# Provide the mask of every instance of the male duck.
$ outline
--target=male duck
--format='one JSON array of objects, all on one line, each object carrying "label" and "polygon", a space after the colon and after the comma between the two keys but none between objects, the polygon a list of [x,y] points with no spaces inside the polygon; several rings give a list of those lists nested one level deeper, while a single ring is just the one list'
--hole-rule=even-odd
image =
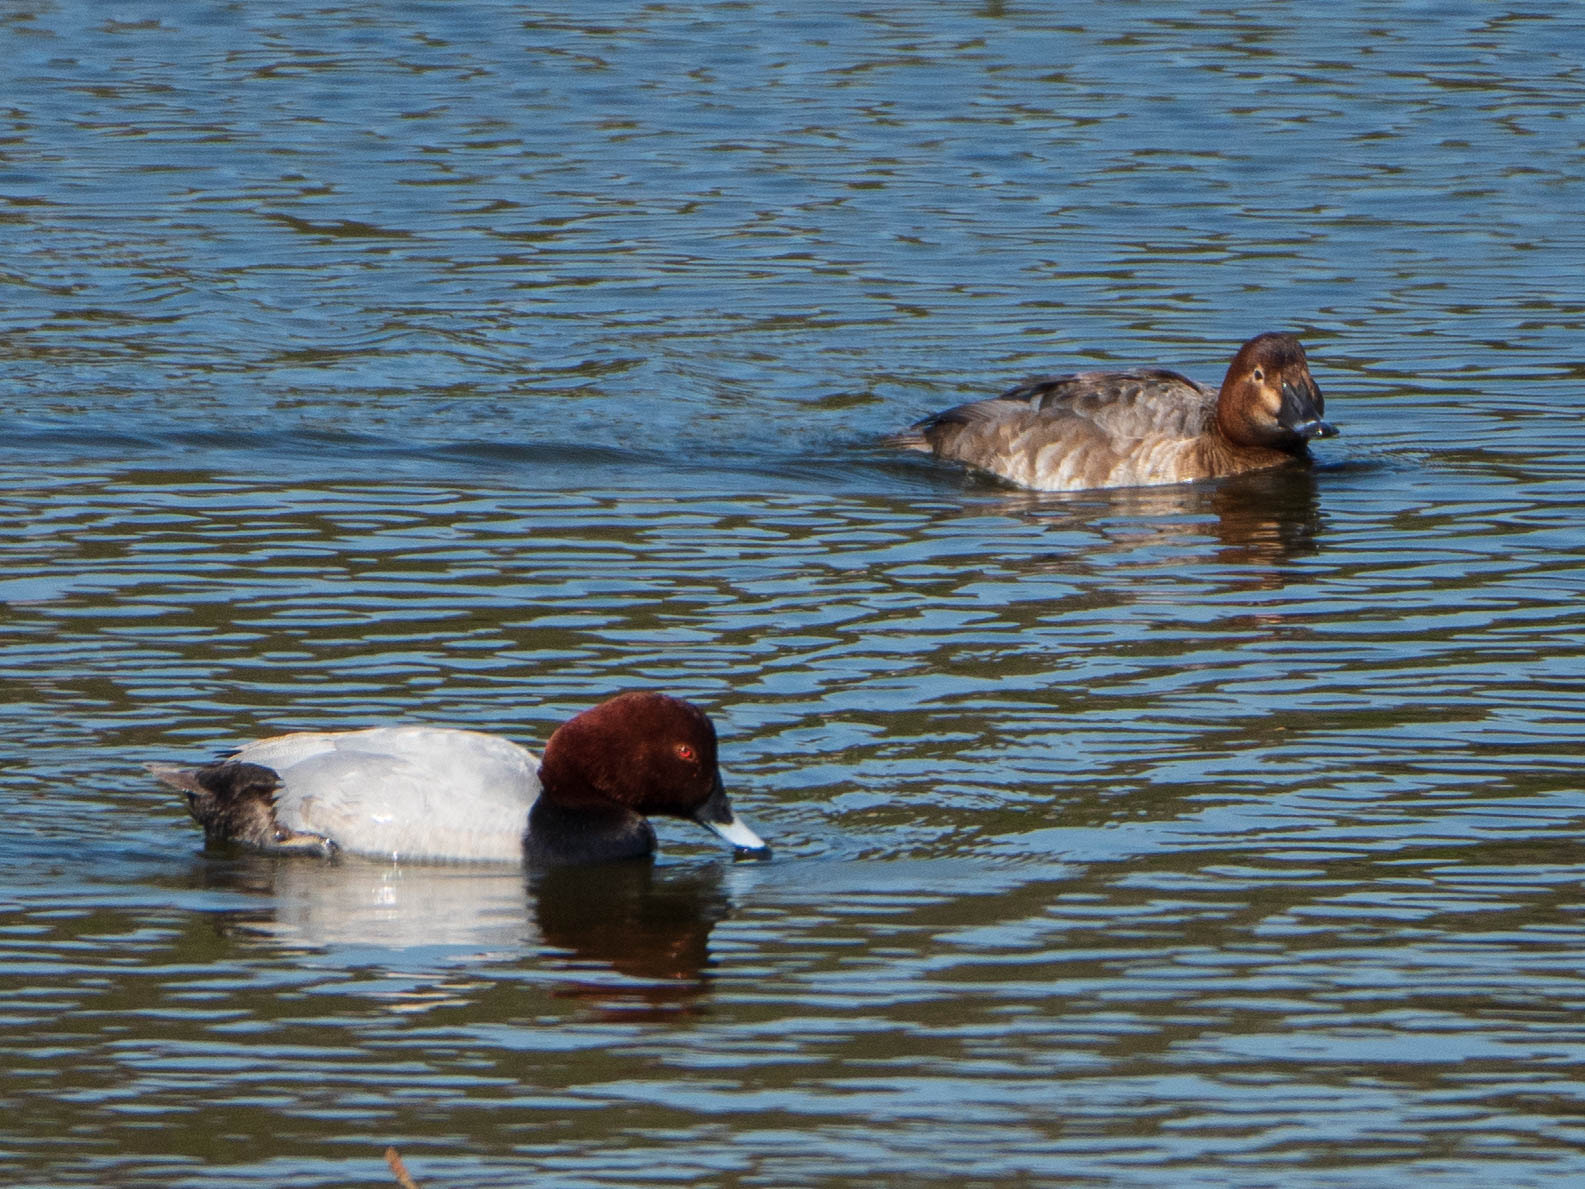
[{"label": "male duck", "polygon": [[707,715],[686,701],[651,692],[620,694],[562,724],[550,737],[541,759],[506,739],[466,730],[424,726],[397,726],[336,733],[293,733],[247,743],[229,757],[192,769],[150,764],[156,778],[187,793],[188,808],[211,843],[231,842],[266,851],[331,854],[340,850],[396,859],[510,861],[549,864],[586,863],[645,856],[654,850],[657,838],[645,814],[679,816],[702,824],[738,849],[768,854],[768,846],[733,814],[718,771],[716,731]]},{"label": "male duck", "polygon": [[1324,403],[1298,339],[1287,333],[1264,333],[1246,342],[1234,357],[1218,392],[1164,368],[1082,373],[1037,379],[990,399],[961,405],[920,421],[909,432],[891,437],[892,444],[963,462],[1030,489],[1056,491],[1171,484],[1220,477],[1307,461],[1309,439],[1333,436],[1339,431],[1323,419]]}]

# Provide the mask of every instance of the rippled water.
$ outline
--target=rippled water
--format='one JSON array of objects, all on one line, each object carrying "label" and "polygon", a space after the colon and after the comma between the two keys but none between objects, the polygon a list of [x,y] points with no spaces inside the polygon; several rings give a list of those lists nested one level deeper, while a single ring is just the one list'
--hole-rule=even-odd
[{"label": "rippled water", "polygon": [[[1585,25],[1572,5],[1030,6],[619,5],[591,13],[479,5],[334,8],[0,4],[0,575],[5,828],[0,836],[0,1171],[7,1186],[389,1185],[387,1143],[426,1186],[1562,1183],[1585,1178],[1580,702],[1585,648],[1582,383]],[[541,740],[564,717],[631,685],[690,695],[715,715],[735,805],[777,849],[771,863],[734,863],[701,832],[665,822],[656,865],[547,873],[218,856],[141,768],[281,729],[419,717]],[[877,445],[910,419],[1043,370],[1155,361],[1214,382],[1239,340],[1273,327],[1301,332],[1343,438],[1319,444],[1317,471],[1145,492],[1028,496]]]}]

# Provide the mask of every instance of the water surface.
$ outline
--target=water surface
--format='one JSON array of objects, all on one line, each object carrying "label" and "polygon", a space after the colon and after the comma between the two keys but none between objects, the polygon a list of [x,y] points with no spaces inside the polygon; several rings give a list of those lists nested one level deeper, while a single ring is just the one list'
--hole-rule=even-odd
[{"label": "water surface", "polygon": [[[8,820],[0,841],[0,1164],[7,1186],[387,1186],[386,1143],[429,1186],[1559,1183],[1584,1177],[1580,731],[1583,607],[1581,21],[1570,5],[958,6],[626,5],[597,14],[476,4],[375,8],[21,5],[0,7],[0,515],[0,739]],[[735,863],[701,832],[666,822],[656,865],[569,872],[289,862],[203,853],[196,827],[139,769],[283,729],[427,718],[540,741],[567,715],[633,685],[689,695],[716,717],[734,804],[777,849],[771,863]],[[1343,438],[1319,444],[1317,469],[1179,489],[1055,496],[1021,494],[877,444],[913,418],[1042,371],[1149,361],[1215,382],[1238,341],[1275,327],[1300,332]]]}]

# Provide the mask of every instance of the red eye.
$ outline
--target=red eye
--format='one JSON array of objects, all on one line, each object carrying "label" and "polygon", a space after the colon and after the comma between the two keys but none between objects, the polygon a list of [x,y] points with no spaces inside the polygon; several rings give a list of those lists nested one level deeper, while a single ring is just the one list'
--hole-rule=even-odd
[{"label": "red eye", "polygon": [[674,751],[678,758],[686,762],[692,763],[696,761],[698,757],[697,752],[691,745],[684,743],[679,743],[674,746]]}]

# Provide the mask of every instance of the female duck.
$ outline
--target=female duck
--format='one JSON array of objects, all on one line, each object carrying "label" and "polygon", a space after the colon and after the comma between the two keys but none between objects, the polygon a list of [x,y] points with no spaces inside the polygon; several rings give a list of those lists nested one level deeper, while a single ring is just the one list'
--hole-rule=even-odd
[{"label": "female duck", "polygon": [[686,701],[648,692],[622,694],[568,720],[551,735],[541,760],[506,739],[465,730],[423,726],[396,726],[338,733],[293,733],[248,743],[227,758],[191,770],[151,764],[154,776],[187,794],[188,807],[210,843],[231,842],[267,851],[333,854],[339,850],[396,859],[513,861],[546,864],[594,862],[644,856],[655,850],[655,834],[645,814],[663,814],[697,821],[739,849],[767,853],[768,846],[733,814],[718,771],[716,733],[707,715]]},{"label": "female duck", "polygon": [[1324,401],[1310,373],[1301,343],[1290,334],[1266,333],[1247,341],[1234,357],[1218,393],[1172,371],[1160,369],[1082,373],[1038,379],[991,399],[962,405],[917,422],[910,432],[893,437],[893,444],[957,460],[1028,488],[1050,491],[1175,484],[1307,461],[1309,439],[1338,433],[1323,417]]}]

